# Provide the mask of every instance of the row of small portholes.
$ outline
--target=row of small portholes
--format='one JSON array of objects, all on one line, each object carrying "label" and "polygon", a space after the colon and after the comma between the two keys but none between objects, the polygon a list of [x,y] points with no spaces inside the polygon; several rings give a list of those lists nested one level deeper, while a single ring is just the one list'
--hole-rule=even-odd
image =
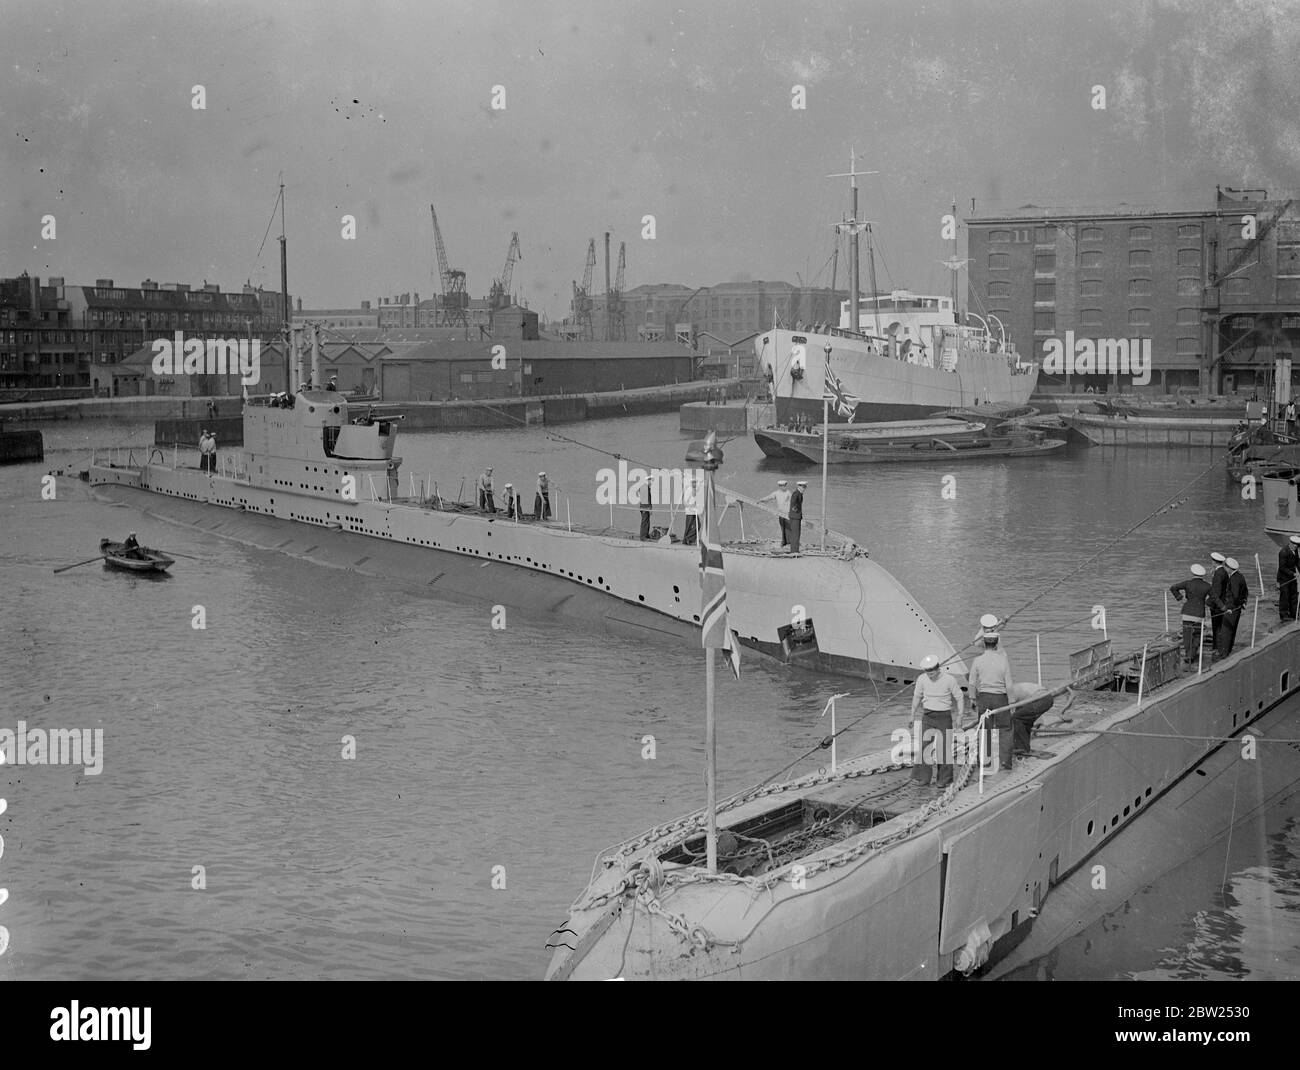
[{"label": "row of small portholes", "polygon": [[[1153,790],[1149,785],[1144,794],[1135,798],[1132,806],[1125,806],[1121,814],[1114,815],[1109,825],[1103,824],[1102,828],[1103,834],[1107,831],[1116,827],[1121,817],[1127,818],[1131,812],[1135,812],[1140,806],[1145,798],[1150,798]],[[1094,820],[1089,820],[1086,830],[1087,835],[1091,836],[1094,831]]]}]

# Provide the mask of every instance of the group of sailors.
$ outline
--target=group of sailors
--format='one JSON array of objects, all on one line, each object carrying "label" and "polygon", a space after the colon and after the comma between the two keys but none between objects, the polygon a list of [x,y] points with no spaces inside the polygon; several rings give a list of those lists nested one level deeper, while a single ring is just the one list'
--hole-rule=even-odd
[{"label": "group of sailors", "polygon": [[[551,485],[545,472],[539,470],[532,514],[525,512],[522,495],[517,493],[511,482],[504,483],[504,513],[508,518],[519,520],[531,518],[535,520],[552,519],[550,495]],[[495,514],[496,510],[492,466],[487,466],[477,481],[477,506],[482,511]]]},{"label": "group of sailors", "polygon": [[[1198,661],[1207,610],[1210,618],[1210,629],[1214,645],[1213,661],[1222,660],[1232,652],[1241,614],[1249,599],[1249,588],[1236,560],[1214,551],[1210,556],[1213,566],[1208,579],[1206,567],[1198,562],[1190,566],[1191,578],[1171,584],[1169,590],[1182,605],[1181,617],[1184,663]],[[1295,544],[1300,544],[1300,537],[1293,537],[1292,542],[1279,556],[1279,583],[1282,583],[1283,559],[1289,560],[1292,566],[1290,588],[1291,620],[1295,614]],[[1285,597],[1283,593],[1282,619],[1287,621]]]},{"label": "group of sailors", "polygon": [[[983,729],[984,752],[991,755],[992,731],[997,730],[999,769],[1010,770],[1015,761],[1032,755],[1030,740],[1034,723],[1051,704],[1050,700],[1025,703],[1039,689],[1033,684],[1015,684],[1007,655],[1000,649],[999,620],[994,614],[984,614],[975,640],[982,645],[982,652],[972,660],[965,693],[954,675],[945,670],[938,656],[931,654],[921,659],[922,672],[915,682],[911,712],[913,723],[920,717],[921,737],[945,739],[963,729],[967,692],[972,699],[977,717],[996,710]],[[932,777],[940,790],[953,781],[953,764],[940,761],[915,761],[912,777],[919,786],[928,786]]]},{"label": "group of sailors", "polygon": [[199,439],[200,463],[200,470],[215,475],[217,470],[217,446],[215,433],[203,428]]},{"label": "group of sailors", "polygon": [[778,430],[783,430],[795,433],[811,434],[817,429],[811,418],[802,414],[795,414],[791,418],[789,423],[778,427]]}]

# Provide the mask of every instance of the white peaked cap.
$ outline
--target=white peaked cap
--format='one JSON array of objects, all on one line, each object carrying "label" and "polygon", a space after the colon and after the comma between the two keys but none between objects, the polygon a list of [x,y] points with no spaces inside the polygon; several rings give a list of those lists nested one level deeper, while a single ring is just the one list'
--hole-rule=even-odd
[{"label": "white peaked cap", "polygon": [[980,624],[983,629],[991,629],[996,627],[998,623],[998,619],[995,614],[987,613],[980,618]]},{"label": "white peaked cap", "polygon": [[1194,564],[1190,566],[1190,571],[1195,575],[1201,577],[1206,576],[1206,570],[1204,566],[1200,564]]},{"label": "white peaked cap", "polygon": [[787,486],[789,481],[783,479],[778,481],[777,486]]},{"label": "white peaked cap", "polygon": [[924,670],[929,670],[938,667],[939,663],[938,657],[933,654],[928,654],[923,657],[919,666]]},{"label": "white peaked cap", "polygon": [[1235,570],[1239,568],[1239,564],[1235,558],[1227,558],[1225,562],[1228,568]]},{"label": "white peaked cap", "polygon": [[1212,552],[1209,557],[1214,561],[1219,563],[1223,563],[1227,560],[1223,554],[1216,552]]},{"label": "white peaked cap", "polygon": [[1300,535],[1291,535],[1289,541],[1293,544],[1300,544]]}]

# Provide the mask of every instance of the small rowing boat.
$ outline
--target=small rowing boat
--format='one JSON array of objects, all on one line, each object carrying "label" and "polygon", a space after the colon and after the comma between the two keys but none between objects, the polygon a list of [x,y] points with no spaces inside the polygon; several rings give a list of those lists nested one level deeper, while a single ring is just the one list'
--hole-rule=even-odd
[{"label": "small rowing boat", "polygon": [[141,546],[129,552],[123,544],[106,539],[101,539],[100,548],[107,566],[118,569],[136,572],[164,572],[174,563],[174,559],[167,556],[160,551]]}]

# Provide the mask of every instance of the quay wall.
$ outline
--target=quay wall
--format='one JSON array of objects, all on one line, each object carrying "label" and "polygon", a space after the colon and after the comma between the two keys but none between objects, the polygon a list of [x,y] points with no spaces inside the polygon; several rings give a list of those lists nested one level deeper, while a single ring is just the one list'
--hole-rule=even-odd
[{"label": "quay wall", "polygon": [[[429,402],[383,403],[352,403],[354,414],[372,410],[378,415],[403,415],[401,429],[406,432],[518,427],[532,425],[554,425],[596,419],[653,414],[676,411],[684,404],[717,396],[719,390],[735,393],[745,385],[739,380],[719,380],[601,393],[515,398]],[[242,417],[235,415],[218,416],[215,420],[206,413],[206,398],[201,406],[189,399],[115,399],[148,407],[160,404],[173,407],[188,405],[189,413],[151,413],[148,408],[128,420],[156,414],[154,443],[160,446],[180,445],[196,447],[201,428],[215,429],[219,446],[242,446]],[[238,399],[222,399],[219,410],[228,413],[239,404]],[[77,418],[70,415],[49,418]]]},{"label": "quay wall", "polygon": [[38,430],[0,431],[0,464],[20,463],[27,461],[39,461],[44,459],[42,433]]}]

